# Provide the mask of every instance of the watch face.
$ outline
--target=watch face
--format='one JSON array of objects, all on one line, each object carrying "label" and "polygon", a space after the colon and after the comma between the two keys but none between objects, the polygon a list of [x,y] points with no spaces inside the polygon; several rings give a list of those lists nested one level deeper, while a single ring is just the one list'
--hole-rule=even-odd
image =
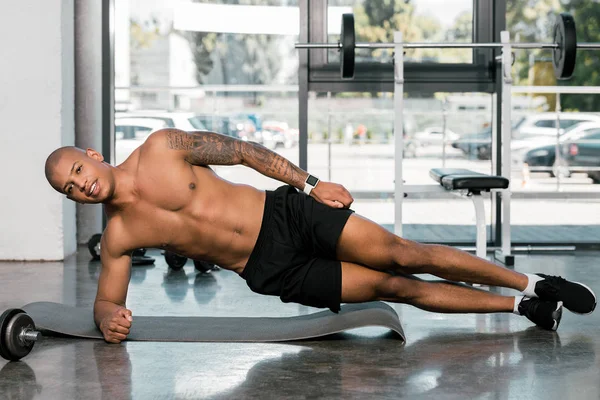
[{"label": "watch face", "polygon": [[309,175],[306,181],[306,183],[312,186],[315,186],[317,184],[318,180],[315,176]]}]

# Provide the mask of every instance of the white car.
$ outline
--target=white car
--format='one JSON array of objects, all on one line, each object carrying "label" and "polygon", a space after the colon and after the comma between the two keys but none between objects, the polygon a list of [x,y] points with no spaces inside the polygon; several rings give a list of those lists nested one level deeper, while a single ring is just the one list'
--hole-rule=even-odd
[{"label": "white car", "polygon": [[[595,126],[600,123],[600,116],[582,113],[559,113],[560,119],[560,128],[557,129],[557,120],[556,113],[544,113],[530,116],[520,123],[513,132],[513,138],[511,141],[511,153],[513,168],[521,169],[523,158],[528,151],[534,148],[555,143],[567,132],[571,132],[575,128],[589,126],[588,124]],[[542,127],[543,124],[548,127]]]},{"label": "white car", "polygon": [[141,145],[152,132],[167,127],[165,121],[159,119],[143,118],[115,118],[115,160],[117,165],[123,162],[135,149]]},{"label": "white car", "polygon": [[459,139],[460,135],[456,133],[451,130],[446,128],[444,137],[444,131],[442,127],[428,127],[420,131],[415,133],[412,138],[412,141],[416,146],[421,147],[431,146],[433,145],[441,147],[443,143],[449,144],[454,142]]},{"label": "white car", "polygon": [[256,140],[268,148],[273,149],[279,146],[283,146],[285,148],[290,148],[298,144],[299,140],[299,133],[298,129],[291,129],[287,122],[273,121],[264,121],[262,125],[262,131],[254,133]]},{"label": "white car", "polygon": [[166,125],[166,127],[175,128],[187,131],[198,130],[206,130],[204,125],[196,114],[192,112],[175,111],[173,112],[158,110],[136,110],[134,111],[120,112],[116,114],[116,118],[126,118],[124,117],[132,118],[145,119],[162,120]]},{"label": "white car", "polygon": [[512,136],[516,140],[527,139],[532,137],[549,136],[557,137],[557,130],[566,129],[582,122],[595,121],[600,122],[600,115],[584,113],[576,113],[566,112],[558,113],[559,123],[557,128],[557,113],[553,112],[539,113],[524,116],[513,128]]},{"label": "white car", "polygon": [[151,132],[168,126],[165,122],[159,119],[141,118],[115,118],[115,139],[118,140],[125,139],[123,140],[134,139],[145,139]]}]

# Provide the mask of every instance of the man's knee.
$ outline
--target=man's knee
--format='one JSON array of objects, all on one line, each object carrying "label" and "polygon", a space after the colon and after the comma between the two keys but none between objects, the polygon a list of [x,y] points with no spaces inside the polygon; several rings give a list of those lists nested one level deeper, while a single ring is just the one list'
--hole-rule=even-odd
[{"label": "man's knee", "polygon": [[426,266],[431,264],[433,257],[433,253],[435,249],[435,245],[424,244],[401,238],[398,239],[393,246],[393,256],[395,264],[409,273],[418,273],[417,267]]},{"label": "man's knee", "polygon": [[398,301],[404,302],[418,295],[418,292],[421,287],[421,280],[417,278],[410,278],[398,276],[391,276],[379,282],[376,288],[375,287],[376,294],[379,300]]}]

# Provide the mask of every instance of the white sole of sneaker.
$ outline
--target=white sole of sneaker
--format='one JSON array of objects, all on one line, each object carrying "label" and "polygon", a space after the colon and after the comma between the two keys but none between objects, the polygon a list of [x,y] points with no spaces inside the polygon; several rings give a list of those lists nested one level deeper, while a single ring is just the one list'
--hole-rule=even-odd
[{"label": "white sole of sneaker", "polygon": [[588,315],[592,313],[595,309],[597,303],[597,299],[595,294],[593,290],[591,288],[584,284],[580,282],[570,281],[573,283],[578,284],[588,289],[594,298],[594,307],[591,312],[585,313],[581,313],[569,310],[570,311],[576,314],[581,315]]},{"label": "white sole of sneaker", "polygon": [[562,316],[562,312],[563,302],[559,301],[558,303],[557,301],[557,307],[553,313],[553,317],[554,323],[552,330],[555,331],[557,330],[561,320]]}]

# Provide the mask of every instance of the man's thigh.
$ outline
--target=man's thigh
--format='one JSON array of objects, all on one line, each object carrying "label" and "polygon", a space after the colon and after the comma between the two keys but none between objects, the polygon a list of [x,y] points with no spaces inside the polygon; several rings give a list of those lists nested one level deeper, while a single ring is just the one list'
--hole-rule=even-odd
[{"label": "man's thigh", "polygon": [[426,245],[399,237],[373,221],[359,215],[353,214],[348,220],[342,231],[337,243],[336,256],[339,260],[366,266],[377,270],[412,273],[411,268],[405,268],[427,263],[427,258],[429,253]]}]

